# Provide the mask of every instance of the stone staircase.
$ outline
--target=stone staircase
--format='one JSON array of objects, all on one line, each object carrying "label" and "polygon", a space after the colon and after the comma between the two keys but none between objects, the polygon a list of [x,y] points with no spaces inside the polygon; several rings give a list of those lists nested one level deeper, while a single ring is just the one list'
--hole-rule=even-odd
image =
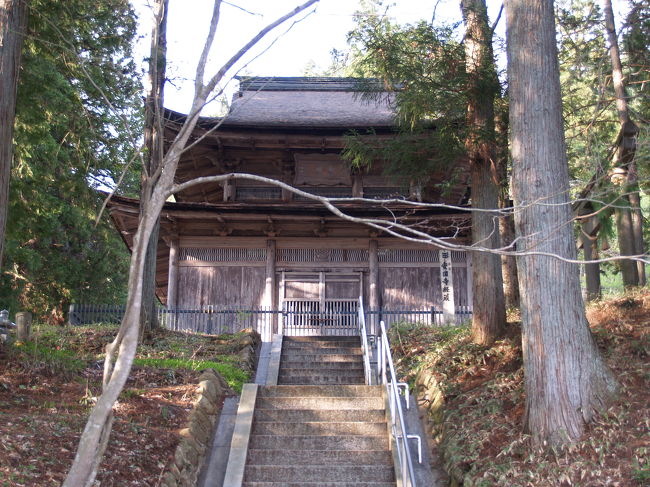
[{"label": "stone staircase", "polygon": [[256,401],[244,475],[244,487],[371,487],[395,487],[395,476],[392,456],[389,446],[383,390],[381,386],[365,386],[362,357],[358,337],[285,337],[283,343],[278,386],[259,387]]},{"label": "stone staircase", "polygon": [[362,350],[359,337],[315,336],[317,337],[284,337],[278,380],[278,384],[324,385],[345,384],[365,384]]}]

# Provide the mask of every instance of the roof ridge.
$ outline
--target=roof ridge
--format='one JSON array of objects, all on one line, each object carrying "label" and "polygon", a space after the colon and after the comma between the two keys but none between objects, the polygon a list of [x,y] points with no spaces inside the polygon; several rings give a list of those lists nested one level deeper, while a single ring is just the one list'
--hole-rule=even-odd
[{"label": "roof ridge", "polygon": [[283,77],[261,76],[235,76],[240,84],[239,92],[250,91],[351,91],[355,92],[372,91],[386,91],[384,83],[380,79],[376,78],[342,77]]}]

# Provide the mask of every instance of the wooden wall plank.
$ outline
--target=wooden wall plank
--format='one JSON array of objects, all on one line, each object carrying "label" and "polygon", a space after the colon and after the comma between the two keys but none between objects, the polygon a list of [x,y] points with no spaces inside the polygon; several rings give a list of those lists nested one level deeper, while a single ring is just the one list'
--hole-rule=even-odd
[{"label": "wooden wall plank", "polygon": [[391,269],[391,272],[380,272],[380,287],[382,291],[382,308],[387,309],[398,309],[402,308],[413,309],[427,309],[433,306],[440,306],[441,300],[439,268],[413,268],[399,268]]},{"label": "wooden wall plank", "polygon": [[184,309],[197,309],[207,306],[233,306],[245,308],[255,308],[262,305],[262,300],[264,291],[265,271],[264,267],[236,266],[226,266],[222,267],[179,267],[178,307]]}]

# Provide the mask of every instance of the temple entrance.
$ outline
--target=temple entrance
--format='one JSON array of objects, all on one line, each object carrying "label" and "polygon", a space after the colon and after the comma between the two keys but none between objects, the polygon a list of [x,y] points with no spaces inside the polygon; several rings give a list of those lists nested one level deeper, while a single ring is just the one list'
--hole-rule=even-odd
[{"label": "temple entrance", "polygon": [[356,335],[358,331],[358,299],[363,291],[363,277],[361,272],[351,272],[322,271],[318,272],[282,272],[279,282],[279,304],[282,311],[280,322],[280,333],[291,336],[326,335]]}]

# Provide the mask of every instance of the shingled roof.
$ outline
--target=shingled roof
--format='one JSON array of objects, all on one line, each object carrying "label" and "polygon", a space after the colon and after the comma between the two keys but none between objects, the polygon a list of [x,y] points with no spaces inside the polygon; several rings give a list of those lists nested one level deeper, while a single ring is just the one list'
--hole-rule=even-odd
[{"label": "shingled roof", "polygon": [[[240,90],[235,94],[229,114],[225,117],[224,125],[231,126],[264,127],[344,128],[389,128],[395,126],[394,93],[383,90],[378,80],[354,78],[290,77],[275,78],[265,77],[240,77]],[[374,91],[373,96],[362,96],[369,91]]]}]

